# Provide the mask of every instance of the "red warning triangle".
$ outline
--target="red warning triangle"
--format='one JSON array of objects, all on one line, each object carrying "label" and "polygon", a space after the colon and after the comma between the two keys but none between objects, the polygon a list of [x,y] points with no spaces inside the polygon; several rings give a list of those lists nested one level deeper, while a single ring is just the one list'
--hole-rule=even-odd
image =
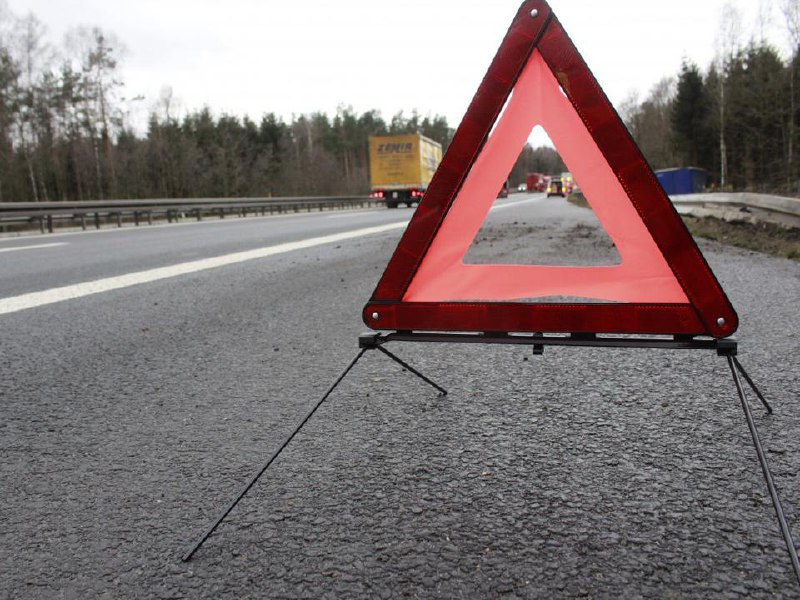
[{"label": "red warning triangle", "polygon": [[[364,320],[370,328],[385,330],[600,333],[621,333],[728,336],[738,328],[738,317],[673,206],[594,77],[544,0],[524,2],[372,297],[364,310]],[[605,267],[554,267],[535,265],[465,265],[465,256],[532,129],[539,124],[547,131],[619,252],[621,264]],[[593,302],[560,304],[522,302],[518,300],[555,296],[584,298]]]}]

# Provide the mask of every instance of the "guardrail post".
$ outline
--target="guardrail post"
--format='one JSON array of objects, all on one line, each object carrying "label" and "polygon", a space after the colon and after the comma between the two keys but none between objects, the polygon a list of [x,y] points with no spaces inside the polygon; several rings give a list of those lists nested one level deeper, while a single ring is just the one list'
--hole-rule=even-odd
[{"label": "guardrail post", "polygon": [[200,208],[199,208],[197,209],[196,210],[196,217],[198,222],[202,221],[202,212]]},{"label": "guardrail post", "polygon": [[134,222],[136,227],[140,226],[139,225],[139,213],[138,211],[134,211],[133,216],[134,214]]},{"label": "guardrail post", "polygon": [[52,214],[48,214],[47,217],[47,224],[48,232],[52,234],[54,232],[53,225],[53,218]]},{"label": "guardrail post", "polygon": [[45,233],[44,218],[44,216],[41,216],[38,218],[40,230],[40,233]]},{"label": "guardrail post", "polygon": [[122,226],[122,212],[118,212],[116,215],[118,228],[121,228]]},{"label": "guardrail post", "polygon": [[99,212],[95,212],[94,215],[95,226],[98,231],[101,227],[100,220],[100,216]]},{"label": "guardrail post", "polygon": [[86,215],[85,213],[81,213],[80,215],[80,219],[81,225],[83,231],[86,231]]},{"label": "guardrail post", "polygon": [[152,211],[147,211],[147,215],[148,225],[152,225]]}]

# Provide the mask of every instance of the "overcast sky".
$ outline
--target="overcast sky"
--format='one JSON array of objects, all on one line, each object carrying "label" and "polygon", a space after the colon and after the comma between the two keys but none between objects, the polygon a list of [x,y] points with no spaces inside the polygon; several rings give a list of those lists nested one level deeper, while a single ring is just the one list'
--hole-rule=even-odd
[{"label": "overcast sky", "polygon": [[[339,105],[349,105],[359,112],[378,108],[387,119],[400,110],[446,115],[452,127],[459,123],[521,0],[197,0],[7,0],[10,9],[19,16],[32,11],[47,27],[50,41],[59,44],[68,29],[82,25],[97,26],[115,35],[126,48],[122,71],[128,97],[143,95],[141,115],[154,106],[161,90],[169,85],[184,111],[207,105],[216,113],[248,114],[257,120],[266,111],[285,116],[321,110],[333,114]],[[615,106],[634,90],[644,95],[662,77],[676,74],[684,56],[705,67],[713,59],[723,0],[673,0],[669,3],[638,0],[550,0],[555,11]],[[760,0],[739,0],[746,38],[760,31],[758,15]],[[764,32],[778,48],[786,47],[779,10],[773,10],[773,25]]]}]

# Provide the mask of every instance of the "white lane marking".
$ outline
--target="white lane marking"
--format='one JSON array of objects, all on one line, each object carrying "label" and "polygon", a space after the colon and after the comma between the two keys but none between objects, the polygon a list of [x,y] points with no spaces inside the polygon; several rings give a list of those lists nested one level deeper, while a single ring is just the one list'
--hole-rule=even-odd
[{"label": "white lane marking", "polygon": [[523,204],[529,203],[533,201],[539,201],[543,198],[529,198],[529,199],[511,202],[493,206],[491,210],[493,211],[500,210],[517,206]]},{"label": "white lane marking", "polygon": [[373,214],[376,212],[374,208],[369,210],[360,210],[348,211],[348,214],[338,214],[325,216],[325,219],[332,220],[348,218],[355,216],[365,216]]},{"label": "white lane marking", "polygon": [[7,248],[0,248],[0,253],[9,252],[39,249],[55,247],[67,245],[66,243],[53,243],[49,244],[44,244],[24,246],[19,247]]},{"label": "white lane marking", "polygon": [[[0,315],[12,313],[32,308],[164,279],[252,260],[276,255],[288,252],[390,231],[406,227],[409,221],[402,221],[389,224],[311,239],[201,260],[89,282],[21,295],[0,300]],[[491,211],[517,206],[540,198],[530,198],[525,200],[494,206]],[[43,246],[54,246],[63,244],[40,245]],[[18,250],[14,248],[6,251]]]},{"label": "white lane marking", "polygon": [[205,259],[113,277],[8,298],[0,299],[0,315],[12,313],[41,306],[79,298],[146,283],[277,255],[285,253],[358,238],[404,228],[408,223],[400,222],[319,237],[211,258]]}]

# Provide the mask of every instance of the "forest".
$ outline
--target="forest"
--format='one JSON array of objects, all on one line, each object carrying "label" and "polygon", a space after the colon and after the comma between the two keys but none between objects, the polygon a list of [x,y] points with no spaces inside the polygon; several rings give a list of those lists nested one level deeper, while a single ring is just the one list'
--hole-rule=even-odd
[{"label": "forest", "polygon": [[[132,124],[120,64],[120,44],[111,33],[88,27],[72,30],[58,47],[48,42],[45,28],[35,16],[16,17],[0,0],[0,202],[166,198],[315,196],[366,194],[369,190],[367,137],[374,135],[419,132],[447,146],[455,130],[442,115],[423,116],[414,111],[384,118],[379,110],[358,113],[343,105],[332,115],[321,112],[285,118],[267,111],[258,121],[246,116],[216,114],[212,107],[178,114],[170,92],[166,90],[148,116],[146,130],[138,131]],[[798,138],[800,115],[797,98],[800,34],[799,0],[781,0],[793,52],[788,57],[758,35],[743,44],[735,12],[723,14],[718,57],[704,69],[686,59],[679,73],[664,78],[643,100],[633,93],[617,110],[654,169],[689,166],[707,169],[711,188],[799,195]],[[512,186],[524,181],[526,172],[558,173],[564,168],[553,148],[525,146],[510,176]]]},{"label": "forest", "polygon": [[[790,56],[782,57],[780,52],[762,33],[764,23],[756,23],[757,32],[744,44],[742,19],[733,6],[728,3],[722,12],[716,44],[717,58],[704,69],[689,60],[684,61],[679,73],[661,80],[642,102],[634,93],[618,109],[645,156],[655,169],[693,165],[708,170],[711,189],[800,195],[798,164],[798,132],[800,128],[800,113],[798,104],[800,29],[800,0],[780,0],[776,19],[784,30],[791,49]],[[761,1],[762,10],[772,3]]]}]

